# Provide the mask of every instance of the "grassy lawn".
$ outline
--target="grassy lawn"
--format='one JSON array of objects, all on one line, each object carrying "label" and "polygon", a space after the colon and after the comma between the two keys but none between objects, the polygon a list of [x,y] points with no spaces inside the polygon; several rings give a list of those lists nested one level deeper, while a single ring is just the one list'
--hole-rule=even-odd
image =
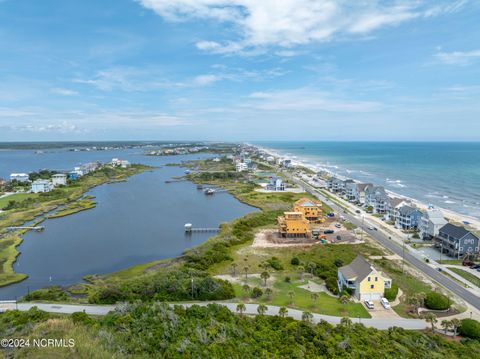
[{"label": "grassy lawn", "polygon": [[34,198],[38,197],[38,194],[30,193],[16,193],[18,194],[14,194],[4,197],[0,198],[0,209],[4,208],[10,201],[22,201],[28,198]]},{"label": "grassy lawn", "polygon": [[[307,281],[285,282],[283,278],[279,276],[275,281],[271,288],[273,292],[269,299],[265,294],[261,297],[255,299],[249,298],[241,284],[234,284],[234,287],[237,299],[251,303],[261,303],[278,306],[283,306],[305,311],[334,316],[347,316],[355,318],[369,318],[371,317],[367,310],[359,303],[350,302],[344,305],[338,299],[323,292],[318,293],[318,297],[316,300],[311,297],[312,292],[298,287],[307,283]],[[260,288],[264,291],[263,281],[259,278],[249,278],[248,285],[252,288],[256,286]],[[295,293],[291,300],[289,293]]]},{"label": "grassy lawn", "polygon": [[480,288],[480,278],[469,272],[461,269],[452,267],[448,267],[448,269],[449,269],[462,277],[467,280],[471,283]]}]

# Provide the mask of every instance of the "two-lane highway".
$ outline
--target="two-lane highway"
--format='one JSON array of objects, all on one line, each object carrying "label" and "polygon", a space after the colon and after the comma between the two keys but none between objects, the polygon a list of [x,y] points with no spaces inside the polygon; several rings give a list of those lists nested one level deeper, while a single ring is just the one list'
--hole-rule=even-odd
[{"label": "two-lane highway", "polygon": [[[422,260],[417,258],[406,250],[403,250],[402,246],[390,239],[380,231],[371,231],[370,236],[373,238],[383,246],[396,254],[404,258],[404,260],[412,265],[427,276],[441,285],[445,288],[461,298],[478,310],[480,310],[480,298],[451,279],[447,277],[430,266]],[[341,213],[347,220],[361,228],[363,225],[362,221],[353,215],[349,213],[332,201],[328,200],[322,193],[306,182],[290,176],[290,179],[310,193],[323,201],[328,203],[337,213]]]}]

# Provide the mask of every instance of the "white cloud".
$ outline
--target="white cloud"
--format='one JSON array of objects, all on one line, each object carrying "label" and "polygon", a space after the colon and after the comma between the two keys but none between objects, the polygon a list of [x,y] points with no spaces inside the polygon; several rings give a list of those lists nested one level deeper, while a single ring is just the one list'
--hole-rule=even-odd
[{"label": "white cloud", "polygon": [[52,88],[51,91],[53,93],[64,96],[73,96],[78,95],[78,92],[73,90],[62,88]]},{"label": "white cloud", "polygon": [[59,122],[47,123],[37,124],[15,125],[5,125],[1,126],[2,129],[7,130],[18,132],[45,133],[57,133],[61,134],[76,133],[84,133],[88,131],[80,128],[74,124],[70,122],[66,121],[61,121]]},{"label": "white cloud", "polygon": [[280,2],[275,0],[136,0],[143,6],[152,10],[169,21],[182,21],[204,19],[233,24],[237,39],[222,42],[206,40],[195,43],[198,49],[215,53],[239,53],[250,54],[256,49],[273,45],[288,48],[313,42],[329,41],[336,37],[359,35],[364,35],[385,26],[393,26],[415,18],[430,17],[458,11],[465,6],[467,0],[448,1],[428,0],[380,0],[360,1],[338,0],[285,0]]},{"label": "white cloud", "polygon": [[195,77],[193,82],[200,86],[205,86],[221,80],[221,77],[217,75],[209,74],[205,74],[207,75],[200,75]]},{"label": "white cloud", "polygon": [[262,92],[255,92],[249,95],[250,100],[245,106],[261,110],[274,111],[316,111],[339,112],[373,112],[382,109],[382,104],[377,102],[369,101],[352,100],[346,99],[334,94],[313,89],[303,88],[290,90]]},{"label": "white cloud", "polygon": [[441,63],[449,65],[468,65],[476,61],[480,61],[480,49],[476,50],[461,52],[463,51],[447,52],[439,52],[434,55],[435,59]]}]

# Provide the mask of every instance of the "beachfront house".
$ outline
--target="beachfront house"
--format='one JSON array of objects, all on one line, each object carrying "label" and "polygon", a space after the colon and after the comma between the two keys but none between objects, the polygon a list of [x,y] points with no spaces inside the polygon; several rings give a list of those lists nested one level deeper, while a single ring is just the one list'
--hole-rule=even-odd
[{"label": "beachfront house", "polygon": [[355,181],[351,180],[352,179],[348,179],[344,181],[344,189],[343,194],[345,199],[352,202],[356,200],[356,185]]},{"label": "beachfront house", "polygon": [[335,177],[331,177],[327,182],[327,186],[328,190],[334,193],[338,193],[343,191],[344,189],[344,181],[340,179]]},{"label": "beachfront house", "polygon": [[365,195],[366,201],[365,205],[368,207],[372,207],[372,212],[375,213],[382,214],[386,213],[389,201],[389,198],[383,186],[373,186],[366,189]]},{"label": "beachfront house", "polygon": [[442,253],[448,254],[446,255],[459,259],[468,254],[478,258],[479,252],[479,246],[480,238],[460,225],[458,226],[448,223],[439,229],[438,236],[435,237],[435,247],[439,249]]},{"label": "beachfront house", "polygon": [[358,203],[361,205],[365,205],[366,197],[366,192],[367,188],[372,188],[374,184],[368,183],[358,183],[356,184],[355,193],[355,197],[354,202]]},{"label": "beachfront house", "polygon": [[429,240],[438,236],[440,228],[447,224],[448,222],[444,217],[441,211],[437,209],[428,209],[422,216],[420,220],[419,225],[420,238],[425,240]]},{"label": "beachfront house", "polygon": [[52,183],[54,187],[67,184],[67,175],[65,174],[55,174],[53,175],[52,176]]},{"label": "beachfront house", "polygon": [[294,211],[302,213],[303,215],[308,221],[313,223],[321,221],[322,217],[322,204],[307,198],[301,198],[295,202],[294,207]]},{"label": "beachfront house", "polygon": [[410,230],[417,229],[419,224],[420,219],[422,216],[422,212],[416,208],[408,205],[403,205],[398,207],[395,211],[395,227],[399,229],[406,230]]},{"label": "beachfront house", "polygon": [[42,179],[39,179],[32,182],[31,188],[31,192],[34,193],[42,193],[49,192],[53,189],[53,185],[51,181]]},{"label": "beachfront house", "polygon": [[11,173],[10,176],[10,181],[24,182],[28,182],[29,180],[29,175],[25,173]]},{"label": "beachfront house", "polygon": [[396,197],[389,197],[389,200],[387,204],[387,210],[385,216],[386,219],[395,222],[398,209],[402,206],[407,204],[406,200]]},{"label": "beachfront house", "polygon": [[285,189],[285,185],[282,179],[278,177],[271,177],[266,187],[267,190],[272,191],[284,191]]},{"label": "beachfront house", "polygon": [[380,300],[384,295],[385,288],[391,288],[392,280],[376,269],[359,254],[350,264],[339,268],[338,271],[338,278],[337,282],[340,293],[345,287],[353,291],[353,295],[356,299],[361,301],[368,300]]},{"label": "beachfront house", "polygon": [[304,216],[302,212],[284,212],[284,216],[277,217],[278,230],[281,237],[304,237],[302,238],[308,237],[310,233],[308,220]]}]

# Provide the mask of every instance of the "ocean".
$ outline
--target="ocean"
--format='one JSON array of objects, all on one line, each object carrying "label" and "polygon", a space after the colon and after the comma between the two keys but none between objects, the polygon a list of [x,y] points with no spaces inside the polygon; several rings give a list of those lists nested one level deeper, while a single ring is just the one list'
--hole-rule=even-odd
[{"label": "ocean", "polygon": [[480,142],[305,142],[256,142],[252,144],[269,149],[283,156],[288,156],[298,161],[313,166],[319,170],[323,169],[339,175],[361,181],[383,186],[390,191],[422,201],[426,204],[430,204],[462,214],[478,218],[480,217]]}]

